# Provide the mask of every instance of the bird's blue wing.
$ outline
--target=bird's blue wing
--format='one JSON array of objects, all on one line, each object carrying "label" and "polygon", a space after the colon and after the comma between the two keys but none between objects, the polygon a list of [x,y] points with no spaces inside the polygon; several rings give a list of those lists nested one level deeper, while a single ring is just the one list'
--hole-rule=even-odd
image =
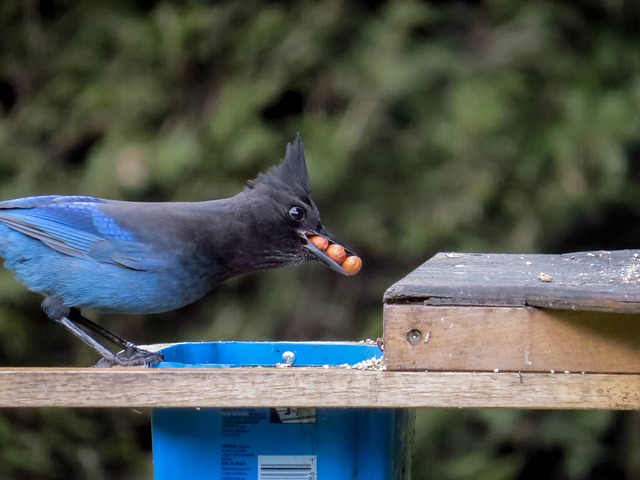
[{"label": "bird's blue wing", "polygon": [[0,222],[17,231],[42,242],[51,248],[66,255],[77,257],[89,257],[99,262],[115,264],[137,270],[158,270],[163,268],[166,262],[152,247],[139,241],[135,234],[118,226],[114,220],[99,209],[99,205],[109,201],[92,197],[78,196],[46,196],[42,197],[30,197],[0,202]]},{"label": "bird's blue wing", "polygon": [[71,196],[50,195],[46,196],[34,196],[8,200],[4,201],[0,201],[0,209],[29,208],[43,207],[45,206],[57,204],[66,204],[76,202],[99,203],[104,203],[109,201],[107,200],[89,196]]}]

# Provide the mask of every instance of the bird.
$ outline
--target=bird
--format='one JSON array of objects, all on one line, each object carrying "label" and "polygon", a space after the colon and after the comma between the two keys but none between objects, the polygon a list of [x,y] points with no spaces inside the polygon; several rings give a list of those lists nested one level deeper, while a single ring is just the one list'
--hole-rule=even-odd
[{"label": "bird", "polygon": [[[134,202],[81,195],[50,195],[19,198],[0,202],[0,254],[6,267],[30,290],[43,296],[42,309],[47,316],[64,327],[103,357],[95,366],[151,366],[163,360],[162,353],[149,351],[108,331],[82,315],[84,309],[110,314],[152,314],[174,310],[196,301],[210,292],[217,285],[231,277],[267,269],[299,265],[316,260],[340,274],[349,274],[340,264],[309,239],[319,237],[344,248],[347,255],[356,256],[354,250],[335,239],[323,226],[318,209],[312,198],[302,140],[299,134],[288,144],[283,160],[247,183],[244,189],[232,197],[194,202]],[[107,347],[104,340],[121,348],[117,352]]]}]

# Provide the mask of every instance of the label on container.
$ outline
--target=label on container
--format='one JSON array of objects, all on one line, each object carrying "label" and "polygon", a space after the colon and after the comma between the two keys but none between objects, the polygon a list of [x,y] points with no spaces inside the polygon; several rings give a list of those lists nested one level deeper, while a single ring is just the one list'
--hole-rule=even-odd
[{"label": "label on container", "polygon": [[220,480],[307,480],[317,480],[317,455],[306,455],[315,451],[304,447],[300,448],[300,440],[309,436],[309,427],[315,430],[317,414],[315,408],[274,408],[270,409],[225,409],[221,411],[221,432],[222,441],[220,447],[221,463]]},{"label": "label on container", "polygon": [[222,410],[221,432],[223,439],[221,450],[221,480],[248,480],[251,476],[251,471],[255,476],[255,448],[251,440],[253,433],[258,426],[268,421],[267,411],[263,409],[235,409],[235,410]]},{"label": "label on container", "polygon": [[317,480],[317,460],[316,456],[293,455],[258,455],[258,480]]}]

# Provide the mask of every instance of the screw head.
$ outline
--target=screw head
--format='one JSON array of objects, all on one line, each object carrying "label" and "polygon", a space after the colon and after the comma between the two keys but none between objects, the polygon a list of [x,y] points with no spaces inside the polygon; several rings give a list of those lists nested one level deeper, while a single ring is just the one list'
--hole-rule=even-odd
[{"label": "screw head", "polygon": [[406,336],[408,343],[414,346],[418,344],[422,336],[421,331],[416,329],[412,329],[408,331]]},{"label": "screw head", "polygon": [[282,355],[282,362],[287,365],[292,365],[295,361],[295,353],[291,351],[284,351]]}]

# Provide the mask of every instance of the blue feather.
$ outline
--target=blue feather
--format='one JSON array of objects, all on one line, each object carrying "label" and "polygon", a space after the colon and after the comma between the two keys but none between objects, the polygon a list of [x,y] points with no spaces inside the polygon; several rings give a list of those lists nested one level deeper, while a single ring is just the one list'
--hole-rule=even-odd
[{"label": "blue feather", "polygon": [[159,270],[166,266],[164,259],[148,245],[141,243],[133,233],[118,226],[114,220],[99,210],[98,206],[109,201],[83,196],[47,196],[45,197],[31,197],[3,202],[0,202],[0,222],[17,231],[41,242],[57,252],[74,257],[90,257],[100,262],[115,264],[136,270]]},{"label": "blue feather", "polygon": [[88,196],[71,196],[49,195],[47,196],[33,196],[8,200],[0,202],[0,209],[27,208],[41,207],[52,204],[79,202],[100,203],[108,202],[106,200]]}]

